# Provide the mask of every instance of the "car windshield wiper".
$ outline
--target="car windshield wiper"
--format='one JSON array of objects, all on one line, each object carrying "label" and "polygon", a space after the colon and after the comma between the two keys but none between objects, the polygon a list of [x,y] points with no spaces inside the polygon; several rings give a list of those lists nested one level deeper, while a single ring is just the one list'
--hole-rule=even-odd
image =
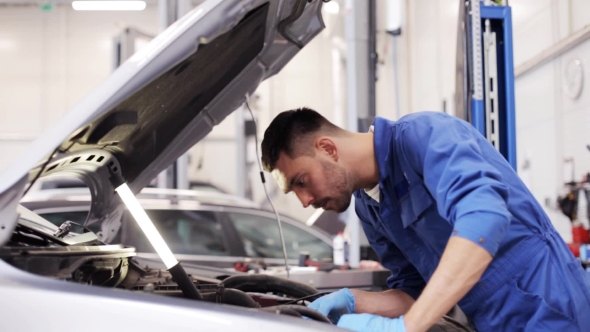
[{"label": "car windshield wiper", "polygon": [[62,238],[70,233],[72,228],[72,225],[78,226],[84,230],[83,234],[86,233],[94,233],[92,230],[85,226],[81,224],[68,220],[67,220],[59,226],[59,229],[52,235],[59,238]]},{"label": "car windshield wiper", "polygon": [[[81,244],[84,243],[95,242],[100,245],[105,244],[99,240],[97,235],[87,227],[78,223],[68,220],[61,224],[58,229],[53,235],[54,237],[62,239],[62,241],[69,245]],[[84,233],[80,234],[72,233],[73,236],[67,238],[63,238],[71,233],[72,225],[78,226],[84,229]]]},{"label": "car windshield wiper", "polygon": [[70,233],[72,226],[71,228],[72,222],[70,221],[66,221],[59,226],[57,231],[53,234],[53,236],[58,238],[62,238]]},{"label": "car windshield wiper", "polygon": [[41,226],[35,223],[25,219],[21,218],[16,229],[18,232],[31,234],[44,240],[59,245],[69,245],[63,239],[53,236],[53,233],[49,232]]},{"label": "car windshield wiper", "polygon": [[[104,245],[105,243],[99,240],[98,236],[87,227],[71,221],[67,221],[61,224],[57,231],[54,227],[50,228],[46,225],[40,224],[38,220],[30,220],[20,217],[16,231],[22,234],[30,234],[42,239],[43,241],[53,243],[53,244],[65,246],[81,244],[89,244]],[[71,225],[75,225],[82,228],[87,232],[80,234],[71,231]]]}]

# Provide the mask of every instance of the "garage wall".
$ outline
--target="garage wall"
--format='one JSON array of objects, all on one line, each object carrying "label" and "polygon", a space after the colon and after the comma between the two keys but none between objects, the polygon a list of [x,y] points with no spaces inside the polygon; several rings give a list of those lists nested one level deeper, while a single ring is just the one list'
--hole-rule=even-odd
[{"label": "garage wall", "polygon": [[124,25],[132,25],[146,32],[155,34],[158,32],[157,7],[150,5],[142,12],[76,12],[69,6],[57,6],[49,11],[43,11],[37,6],[12,6],[0,7],[0,98],[2,105],[0,112],[0,160],[0,171],[35,138],[44,130],[50,126],[93,88],[109,76],[113,67],[113,56],[112,39]]},{"label": "garage wall", "polygon": [[[571,238],[569,223],[565,217],[544,201],[554,201],[559,193],[563,182],[562,165],[560,160],[563,156],[561,124],[562,120],[560,84],[558,74],[560,65],[558,60],[538,68],[527,75],[516,78],[516,93],[517,149],[518,170],[524,177],[526,183],[535,196],[545,207],[555,226],[565,239]],[[549,0],[537,1],[521,1],[513,2],[514,17],[515,69],[569,34],[567,30],[560,26],[560,22],[567,21],[567,17],[560,17],[558,13],[563,13],[564,7],[558,8],[558,2]]]},{"label": "garage wall", "polygon": [[[552,61],[516,79],[519,169],[528,173],[530,180],[529,186],[540,202],[554,202],[557,196],[563,189],[562,183],[572,180],[572,165],[564,163],[564,158],[572,158],[575,171],[574,179],[579,181],[583,174],[590,171],[590,153],[585,147],[588,142],[587,134],[590,129],[590,93],[585,85],[578,99],[569,97],[564,88],[568,81],[564,76],[565,67],[575,59],[581,60],[585,77],[587,77],[590,54],[590,40],[582,44]],[[590,24],[590,16],[582,14],[590,11],[590,4],[586,1],[565,1],[545,0],[543,1],[514,1],[520,5],[514,9],[521,12],[515,34],[517,67],[550,46]],[[553,206],[546,204],[546,210],[550,215],[555,226],[566,240],[571,239],[570,222]],[[530,167],[528,171],[523,168],[525,160],[529,162]],[[588,226],[588,220],[582,221]]]}]

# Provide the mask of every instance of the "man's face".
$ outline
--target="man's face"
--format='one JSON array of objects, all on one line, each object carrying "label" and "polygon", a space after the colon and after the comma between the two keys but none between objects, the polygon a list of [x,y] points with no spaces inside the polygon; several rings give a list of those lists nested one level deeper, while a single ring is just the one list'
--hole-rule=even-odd
[{"label": "man's face", "polygon": [[332,210],[340,213],[345,211],[350,204],[353,190],[348,173],[344,167],[320,151],[313,156],[304,155],[294,158],[290,158],[286,153],[281,153],[276,165],[276,169],[272,173],[280,188],[285,192],[293,191],[306,209],[310,204],[315,208],[322,208],[325,210]]}]

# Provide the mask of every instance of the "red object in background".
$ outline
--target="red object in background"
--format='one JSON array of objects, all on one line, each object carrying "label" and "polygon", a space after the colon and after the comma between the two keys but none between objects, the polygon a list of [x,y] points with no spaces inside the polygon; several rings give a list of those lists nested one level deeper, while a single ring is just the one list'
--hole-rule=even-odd
[{"label": "red object in background", "polygon": [[572,243],[568,243],[568,247],[575,257],[580,257],[580,246],[583,244],[590,244],[590,232],[582,225],[578,224],[578,226],[572,226]]},{"label": "red object in background", "polygon": [[578,258],[580,254],[580,245],[582,244],[576,243],[572,243],[574,244],[569,243],[567,244],[570,250],[576,258]]},{"label": "red object in background", "polygon": [[236,262],[234,265],[235,270],[238,271],[242,272],[246,272],[248,271],[248,267],[246,263],[240,262]]},{"label": "red object in background", "polygon": [[573,243],[580,244],[590,243],[590,235],[587,229],[580,225],[581,226],[576,226],[572,227],[572,231]]},{"label": "red object in background", "polygon": [[264,263],[248,262],[236,262],[234,265],[235,270],[238,271],[243,272],[247,272],[251,270],[253,270],[257,273],[261,270],[266,270],[266,266]]}]

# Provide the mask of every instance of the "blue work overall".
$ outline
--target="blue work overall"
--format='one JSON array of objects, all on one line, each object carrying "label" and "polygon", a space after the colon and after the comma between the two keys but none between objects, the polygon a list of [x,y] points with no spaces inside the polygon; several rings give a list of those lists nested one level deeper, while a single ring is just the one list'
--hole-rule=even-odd
[{"label": "blue work overall", "polygon": [[438,112],[421,112],[406,116],[395,122],[377,117],[374,122],[374,146],[379,172],[379,203],[362,190],[354,192],[356,210],[368,239],[384,266],[393,272],[388,281],[389,288],[399,289],[417,298],[435,271],[448,241],[453,236],[463,237],[482,247],[493,256],[493,260],[479,281],[458,304],[478,331],[590,331],[590,284],[584,271],[554,228],[542,208],[501,154],[467,122]]}]

